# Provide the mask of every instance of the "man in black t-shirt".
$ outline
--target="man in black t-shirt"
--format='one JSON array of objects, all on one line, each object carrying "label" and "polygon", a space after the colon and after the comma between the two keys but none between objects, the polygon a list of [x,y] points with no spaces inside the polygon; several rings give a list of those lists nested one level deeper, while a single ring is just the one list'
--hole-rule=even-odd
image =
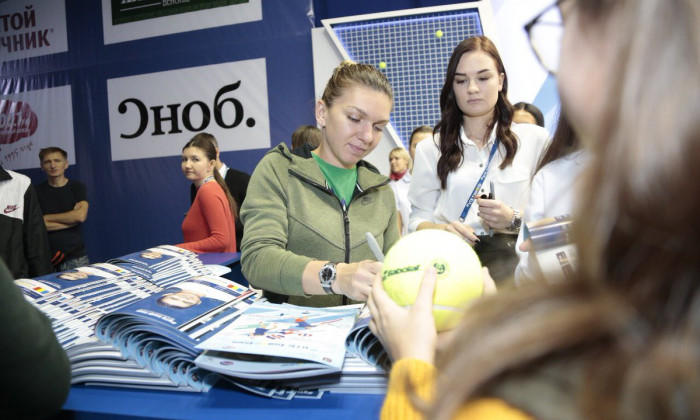
[{"label": "man in black t-shirt", "polygon": [[57,147],[49,147],[40,150],[39,155],[42,170],[47,174],[47,181],[37,186],[36,191],[48,233],[53,265],[59,272],[87,265],[89,261],[82,236],[81,225],[87,218],[88,208],[87,195],[85,185],[75,180],[70,180],[65,177],[65,171],[68,167],[67,152]]}]

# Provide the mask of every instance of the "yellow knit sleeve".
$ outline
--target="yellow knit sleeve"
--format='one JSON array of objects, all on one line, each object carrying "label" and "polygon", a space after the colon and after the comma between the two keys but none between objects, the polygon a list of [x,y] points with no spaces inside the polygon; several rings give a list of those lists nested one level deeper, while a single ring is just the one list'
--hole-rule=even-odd
[{"label": "yellow knit sleeve", "polygon": [[[405,359],[397,361],[393,366],[390,375],[387,393],[381,412],[381,420],[423,420],[424,416],[416,409],[411,400],[411,395],[415,395],[424,401],[429,402],[433,400],[434,396],[437,372],[434,366],[424,361],[415,359]],[[509,405],[505,401],[495,398],[482,398],[470,402],[461,407],[455,415],[453,420],[535,420],[531,416]]]},{"label": "yellow knit sleeve", "polygon": [[435,384],[436,370],[434,366],[424,361],[416,359],[403,359],[394,363],[390,375],[387,393],[381,412],[381,420],[419,420],[424,418],[416,409],[412,403],[410,395],[414,393],[423,400],[428,401],[432,400]]},{"label": "yellow knit sleeve", "polygon": [[535,420],[531,416],[509,405],[502,400],[494,398],[484,398],[472,401],[462,406],[454,417],[454,420],[481,420],[485,419],[492,420]]}]

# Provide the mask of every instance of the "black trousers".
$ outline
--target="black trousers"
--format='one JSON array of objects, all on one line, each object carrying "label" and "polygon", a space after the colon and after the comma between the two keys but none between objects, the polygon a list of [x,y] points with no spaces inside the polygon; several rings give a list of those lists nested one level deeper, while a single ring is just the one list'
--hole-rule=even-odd
[{"label": "black trousers", "polygon": [[478,236],[480,242],[475,245],[474,248],[483,266],[488,267],[491,276],[498,286],[506,282],[512,280],[518,261],[518,257],[515,251],[515,244],[517,240],[517,235],[512,234],[494,233],[493,237],[486,235],[482,236]]}]

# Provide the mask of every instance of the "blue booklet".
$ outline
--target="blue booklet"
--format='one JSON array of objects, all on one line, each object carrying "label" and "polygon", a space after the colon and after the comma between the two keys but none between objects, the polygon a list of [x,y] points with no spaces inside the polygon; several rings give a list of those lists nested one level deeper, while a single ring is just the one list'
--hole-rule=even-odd
[{"label": "blue booklet", "polygon": [[[211,384],[205,373],[196,370],[192,362],[199,352],[194,346],[231,321],[257,298],[254,291],[223,278],[213,276],[193,252],[168,245],[163,245],[133,253],[101,263],[29,279],[19,279],[15,281],[24,293],[25,298],[50,318],[54,332],[72,363],[72,382],[101,385],[195,391],[206,391]],[[108,328],[108,332],[101,334],[98,325]]]},{"label": "blue booklet", "polygon": [[167,376],[174,383],[200,390],[208,390],[218,377],[194,365],[194,359],[202,352],[194,346],[210,337],[233,321],[258,298],[254,291],[224,278],[207,275],[191,278],[186,280],[102,317],[97,323],[96,334],[98,338],[117,347],[123,355],[155,373]]}]

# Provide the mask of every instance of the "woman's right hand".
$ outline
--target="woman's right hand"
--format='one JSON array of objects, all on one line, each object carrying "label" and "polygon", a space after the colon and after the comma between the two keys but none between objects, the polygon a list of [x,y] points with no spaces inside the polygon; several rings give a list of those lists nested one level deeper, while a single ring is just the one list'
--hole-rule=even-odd
[{"label": "woman's right hand", "polygon": [[382,263],[371,260],[364,260],[357,263],[352,263],[348,264],[344,263],[337,264],[337,279],[332,286],[335,293],[342,294],[352,299],[360,301],[365,301],[368,299],[375,276],[381,272],[382,267]]},{"label": "woman's right hand", "polygon": [[425,272],[415,303],[409,308],[401,307],[392,300],[383,289],[381,275],[376,276],[367,304],[372,316],[369,325],[370,330],[381,342],[392,360],[411,358],[423,360],[433,364],[438,340],[433,318],[433,296],[437,281],[437,273],[433,267],[429,267]]}]

